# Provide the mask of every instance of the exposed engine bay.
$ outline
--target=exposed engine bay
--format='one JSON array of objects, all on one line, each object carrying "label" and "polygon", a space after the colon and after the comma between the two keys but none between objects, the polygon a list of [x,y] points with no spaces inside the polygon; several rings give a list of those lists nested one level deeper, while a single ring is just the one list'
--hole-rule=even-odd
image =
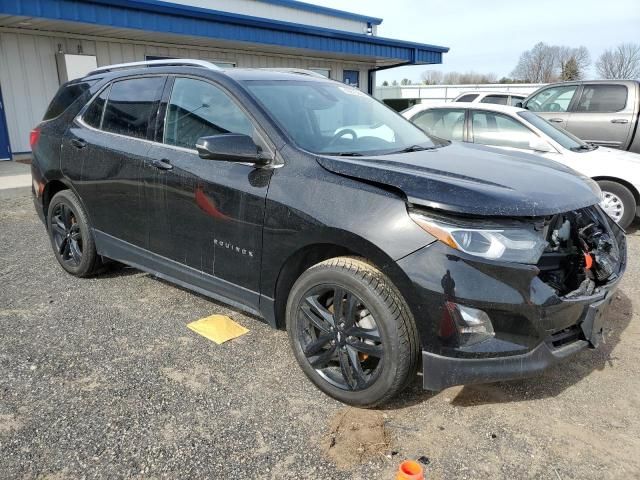
[{"label": "exposed engine bay", "polygon": [[597,294],[599,287],[617,278],[620,260],[620,253],[616,238],[602,213],[592,207],[552,216],[545,221],[544,233],[548,243],[538,265],[541,280],[556,290],[557,294],[566,298],[575,298]]}]

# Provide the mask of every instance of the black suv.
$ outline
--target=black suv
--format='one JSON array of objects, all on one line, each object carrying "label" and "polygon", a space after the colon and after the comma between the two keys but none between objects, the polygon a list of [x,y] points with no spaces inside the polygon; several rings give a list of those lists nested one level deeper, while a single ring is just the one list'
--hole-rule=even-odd
[{"label": "black suv", "polygon": [[558,360],[601,341],[605,310],[624,269],[626,250],[624,232],[600,210],[598,186],[561,165],[531,156],[509,155],[484,147],[452,143],[431,137],[382,104],[358,90],[309,72],[219,68],[199,61],[161,62],[104,67],[61,87],[40,125],[32,131],[34,201],[45,224],[57,259],[66,271],[79,277],[97,273],[111,260],[131,265],[264,318],[271,326],[287,328],[295,357],[305,373],[322,391],[350,405],[377,406],[401,391],[421,369],[425,389],[518,378],[538,373]]}]

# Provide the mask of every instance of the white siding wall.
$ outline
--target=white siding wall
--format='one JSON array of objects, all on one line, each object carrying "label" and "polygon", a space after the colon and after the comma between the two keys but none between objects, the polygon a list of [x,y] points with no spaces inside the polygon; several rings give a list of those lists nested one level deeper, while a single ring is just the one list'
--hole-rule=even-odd
[{"label": "white siding wall", "polygon": [[358,33],[366,33],[367,22],[343,18],[326,14],[312,12],[269,3],[257,0],[169,0],[173,3],[188,5],[203,8],[284,21],[314,26],[348,31]]},{"label": "white siding wall", "polygon": [[28,139],[31,128],[40,122],[49,102],[59,87],[55,56],[59,43],[65,53],[77,53],[79,44],[84,54],[96,55],[99,66],[125,62],[145,60],[145,55],[150,55],[205,59],[232,62],[238,67],[331,68],[331,78],[342,79],[343,69],[360,70],[360,89],[367,90],[367,71],[375,65],[359,63],[349,63],[338,60],[284,54],[250,53],[237,49],[178,47],[174,45],[137,43],[102,38],[48,34],[22,33],[0,29],[0,80],[11,147],[13,153],[30,151]]}]

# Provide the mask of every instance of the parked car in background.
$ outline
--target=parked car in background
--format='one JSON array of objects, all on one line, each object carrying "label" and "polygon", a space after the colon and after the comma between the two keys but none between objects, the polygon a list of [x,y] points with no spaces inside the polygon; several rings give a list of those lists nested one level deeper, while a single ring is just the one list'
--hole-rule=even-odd
[{"label": "parked car in background", "polygon": [[[235,68],[223,70],[205,61],[175,59],[103,67],[62,87],[41,122],[31,134],[34,205],[46,228],[55,258],[68,273],[82,278],[100,272],[105,258],[125,263],[263,317],[270,325],[287,329],[294,356],[307,377],[326,394],[351,405],[374,406],[386,402],[414,381],[420,368],[424,387],[435,391],[454,385],[513,379],[537,374],[549,366],[602,341],[606,310],[627,265],[625,232],[599,207],[600,192],[595,183],[561,164],[517,152],[504,154],[481,147],[436,139],[358,89],[331,80],[307,74]],[[241,370],[251,365],[238,361],[238,389],[246,386]],[[270,356],[266,340],[262,354]]]},{"label": "parked car in background", "polygon": [[518,94],[507,92],[485,91],[473,91],[471,92],[465,92],[454,99],[453,102],[485,103],[507,105],[513,106],[520,102],[524,101],[527,95]]},{"label": "parked car in background", "polygon": [[562,163],[597,181],[603,193],[602,208],[625,229],[640,212],[640,155],[590,144],[583,141],[532,112],[521,108],[498,105],[473,103],[462,103],[455,105],[448,103],[437,106],[416,105],[402,114],[428,133],[444,139],[467,142],[505,149],[531,152]]},{"label": "parked car in background", "polygon": [[537,114],[572,133],[586,142],[608,147],[640,153],[640,129],[638,125],[640,109],[640,80],[600,80],[557,83],[545,86],[532,93],[520,106]]}]

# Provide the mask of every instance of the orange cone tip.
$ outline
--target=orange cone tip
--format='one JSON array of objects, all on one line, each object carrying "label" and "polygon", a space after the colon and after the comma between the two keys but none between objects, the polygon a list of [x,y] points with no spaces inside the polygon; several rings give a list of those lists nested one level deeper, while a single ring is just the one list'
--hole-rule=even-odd
[{"label": "orange cone tip", "polygon": [[423,470],[420,464],[415,461],[409,460],[408,461],[404,461],[400,464],[396,478],[396,480],[424,480]]}]

